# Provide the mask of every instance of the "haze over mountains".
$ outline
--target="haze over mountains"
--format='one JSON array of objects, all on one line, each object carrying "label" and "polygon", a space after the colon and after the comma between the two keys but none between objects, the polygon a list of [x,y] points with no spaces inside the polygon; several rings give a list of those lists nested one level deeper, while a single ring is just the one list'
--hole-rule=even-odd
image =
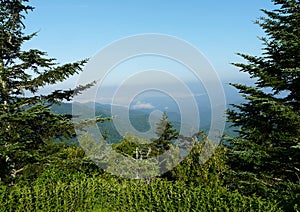
[{"label": "haze over mountains", "polygon": [[[168,116],[168,119],[179,132],[182,127],[187,131],[196,126],[194,124],[185,122],[183,126],[180,108],[177,102],[169,96],[157,95],[153,92],[146,95],[140,95],[133,99],[128,107],[120,105],[113,105],[108,102],[74,102],[73,104],[76,105],[76,112],[73,110],[74,114],[82,116],[82,117],[91,118],[96,115],[100,115],[104,117],[110,116],[114,117],[113,121],[106,121],[108,122],[98,124],[99,130],[103,133],[109,135],[108,142],[113,143],[117,143],[122,138],[124,131],[129,131],[136,134],[138,133],[143,137],[147,137],[155,136],[155,123],[157,123],[161,117],[162,112],[166,112]],[[195,95],[194,98],[198,106],[200,118],[199,130],[203,130],[207,133],[210,128],[211,120],[211,108],[216,106],[211,106],[208,96],[204,93],[203,95]],[[242,99],[235,89],[228,85],[224,85],[224,90],[226,98],[226,103],[228,107],[231,104],[236,104],[242,102]],[[72,103],[64,103],[60,106],[56,105],[52,106],[52,110],[59,113],[68,113],[72,115]],[[233,134],[233,129],[227,127],[230,125],[227,122],[224,133],[231,135]],[[186,120],[193,120],[193,110],[190,114],[186,113],[184,114],[187,115]],[[95,108],[95,113],[91,114],[91,113]],[[126,116],[127,114],[129,116],[127,121]],[[121,116],[115,115],[117,114],[121,114]]]}]

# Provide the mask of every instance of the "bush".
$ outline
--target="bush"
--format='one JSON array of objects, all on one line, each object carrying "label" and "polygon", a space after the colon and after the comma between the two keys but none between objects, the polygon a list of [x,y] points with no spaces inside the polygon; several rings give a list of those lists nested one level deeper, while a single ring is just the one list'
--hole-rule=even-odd
[{"label": "bush", "polygon": [[153,181],[148,184],[142,181],[132,180],[122,180],[114,178],[105,179],[98,177],[90,177],[83,173],[64,174],[59,170],[52,169],[51,171],[47,172],[34,182],[31,186],[17,184],[12,187],[4,186],[0,187],[0,211],[100,211],[202,211],[281,211],[276,201],[267,201],[255,196],[249,197],[244,196],[236,192],[230,192],[224,187],[218,186],[212,188],[203,184],[202,186],[188,186],[181,181],[171,182],[160,179]]}]

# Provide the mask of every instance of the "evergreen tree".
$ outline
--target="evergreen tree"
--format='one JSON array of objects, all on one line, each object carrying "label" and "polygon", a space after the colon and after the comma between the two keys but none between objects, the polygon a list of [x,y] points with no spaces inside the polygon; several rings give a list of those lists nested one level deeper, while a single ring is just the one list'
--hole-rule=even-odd
[{"label": "evergreen tree", "polygon": [[166,113],[163,113],[162,117],[158,123],[156,124],[157,128],[155,133],[156,133],[158,137],[157,139],[153,139],[149,142],[132,134],[129,131],[120,142],[119,144],[114,144],[113,147],[117,152],[123,154],[124,156],[131,157],[137,159],[147,159],[156,157],[160,155],[170,148],[172,144],[172,140],[178,139],[179,135],[176,129],[173,129],[173,124],[167,120],[167,116]]},{"label": "evergreen tree", "polygon": [[36,49],[31,49],[27,51],[22,50],[22,44],[36,35],[36,33],[25,35],[24,32],[25,27],[23,21],[27,12],[33,10],[33,7],[28,6],[28,0],[0,0],[0,109],[0,182],[9,181],[18,174],[23,173],[35,164],[39,164],[45,161],[50,162],[49,155],[54,150],[55,142],[58,138],[71,138],[75,133],[73,125],[70,120],[71,116],[64,114],[55,114],[50,109],[51,104],[57,104],[65,100],[67,101],[71,100],[73,96],[92,85],[79,86],[78,88],[66,90],[56,90],[46,95],[39,94],[39,89],[48,85],[63,81],[69,77],[81,71],[86,60],[59,66],[53,58],[48,58],[46,53]]},{"label": "evergreen tree", "polygon": [[179,137],[179,134],[176,129],[173,128],[173,124],[167,120],[168,118],[167,114],[165,112],[162,114],[162,118],[160,120],[156,125],[156,132],[155,132],[158,137],[152,144],[154,148],[153,149],[155,150],[155,154],[157,155],[162,153],[170,148],[171,142]]},{"label": "evergreen tree", "polygon": [[262,10],[267,16],[261,17],[256,23],[265,31],[266,37],[261,38],[263,45],[263,54],[260,56],[239,55],[249,62],[245,64],[234,64],[243,72],[250,74],[251,78],[256,80],[255,87],[239,84],[232,84],[245,98],[245,103],[238,105],[234,105],[235,108],[228,111],[229,120],[235,126],[240,127],[239,137],[231,140],[230,162],[233,170],[251,173],[252,178],[257,180],[260,179],[270,183],[277,181],[289,180],[296,182],[300,173],[300,153],[299,149],[300,135],[300,22],[300,4],[299,0],[273,0],[274,4],[279,8],[272,11]]}]

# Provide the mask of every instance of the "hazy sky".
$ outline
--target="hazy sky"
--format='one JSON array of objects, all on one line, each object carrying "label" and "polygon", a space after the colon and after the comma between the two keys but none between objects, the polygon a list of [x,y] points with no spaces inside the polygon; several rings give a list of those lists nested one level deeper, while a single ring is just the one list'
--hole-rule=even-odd
[{"label": "hazy sky", "polygon": [[246,76],[237,72],[237,69],[229,63],[243,61],[235,53],[239,52],[257,55],[261,53],[261,42],[256,38],[263,35],[262,30],[252,22],[263,14],[259,9],[270,9],[275,8],[270,0],[215,0],[211,1],[203,0],[188,0],[184,1],[174,0],[41,0],[32,0],[31,3],[36,9],[26,17],[27,32],[38,31],[38,36],[25,44],[23,48],[36,48],[48,52],[49,56],[57,58],[59,62],[65,63],[91,57],[103,47],[116,40],[128,36],[145,33],[160,33],[175,36],[188,42],[200,50],[209,60],[223,81],[238,81]]}]

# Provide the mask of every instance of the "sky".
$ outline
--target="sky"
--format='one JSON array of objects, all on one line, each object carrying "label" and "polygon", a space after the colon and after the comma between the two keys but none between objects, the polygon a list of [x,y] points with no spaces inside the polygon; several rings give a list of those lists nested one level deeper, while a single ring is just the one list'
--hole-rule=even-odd
[{"label": "sky", "polygon": [[[29,3],[36,8],[28,14],[25,21],[27,33],[38,31],[38,35],[24,45],[23,49],[36,48],[48,53],[49,57],[55,57],[61,64],[92,57],[104,47],[117,40],[130,36],[147,33],[156,33],[174,36],[191,44],[201,52],[215,69],[222,82],[240,82],[249,79],[246,74],[237,72],[239,70],[229,63],[243,61],[236,53],[244,53],[255,55],[261,55],[261,41],[256,37],[264,35],[260,27],[252,22],[264,14],[259,9],[265,9],[269,10],[275,8],[270,0],[214,0],[210,1],[198,0],[188,0],[184,1],[174,0],[52,0],[33,0]],[[68,87],[75,84],[78,78],[73,77],[64,84]]]}]

